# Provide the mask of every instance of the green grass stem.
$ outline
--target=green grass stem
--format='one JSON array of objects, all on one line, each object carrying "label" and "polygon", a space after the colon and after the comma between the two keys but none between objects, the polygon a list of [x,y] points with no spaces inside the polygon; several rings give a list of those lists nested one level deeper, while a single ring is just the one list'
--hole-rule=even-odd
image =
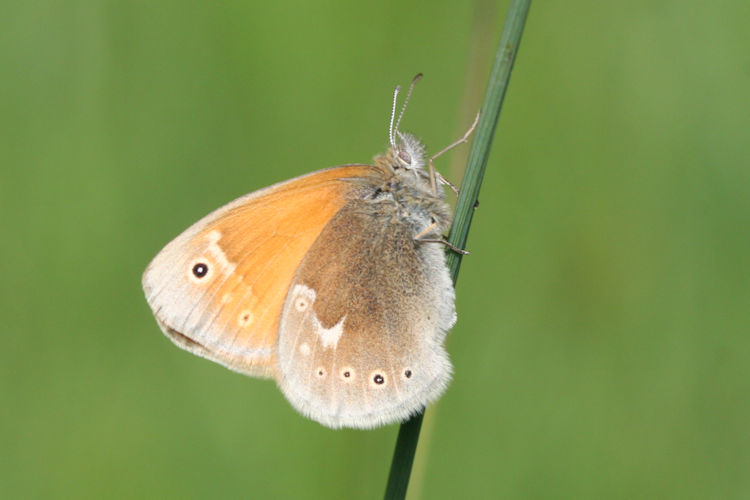
[{"label": "green grass stem", "polygon": [[[469,231],[500,113],[530,5],[530,0],[513,0],[510,6],[499,45],[496,52],[481,110],[480,118],[472,143],[457,203],[453,222],[448,239],[450,243],[460,248],[465,248]],[[401,424],[395,448],[385,494],[385,500],[405,499],[423,417],[422,413]],[[448,252],[447,263],[455,286],[462,256],[455,252]]]}]

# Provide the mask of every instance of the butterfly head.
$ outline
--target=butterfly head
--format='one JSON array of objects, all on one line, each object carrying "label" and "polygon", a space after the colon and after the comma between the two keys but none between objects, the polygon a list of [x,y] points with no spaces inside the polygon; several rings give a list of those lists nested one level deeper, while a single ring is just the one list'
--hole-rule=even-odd
[{"label": "butterfly head", "polygon": [[375,163],[385,169],[391,174],[405,181],[409,184],[421,190],[429,190],[435,193],[434,184],[430,179],[429,173],[425,169],[425,149],[421,141],[415,135],[399,131],[399,126],[415,84],[421,79],[422,75],[418,73],[412,81],[399,113],[396,115],[398,98],[401,90],[400,85],[394,90],[392,110],[389,127],[389,139],[390,147],[386,153],[375,158]]},{"label": "butterfly head", "polygon": [[414,136],[408,133],[396,132],[399,138],[399,142],[392,146],[394,163],[397,163],[399,167],[409,170],[420,170],[424,168],[425,158],[425,149],[421,141]]},{"label": "butterfly head", "polygon": [[[412,134],[400,132],[396,132],[396,139],[386,153],[378,156],[374,159],[375,165],[383,169],[388,175],[396,179],[402,184],[423,193],[437,194],[433,188],[429,172],[425,167],[427,162],[424,146],[420,140]],[[437,192],[442,194],[442,189]]]},{"label": "butterfly head", "polygon": [[414,135],[407,133],[397,132],[396,136],[399,140],[394,140],[388,150],[385,154],[379,155],[375,158],[375,163],[394,173],[407,171],[411,171],[418,175],[420,171],[424,172],[425,160],[425,148],[421,141]]}]

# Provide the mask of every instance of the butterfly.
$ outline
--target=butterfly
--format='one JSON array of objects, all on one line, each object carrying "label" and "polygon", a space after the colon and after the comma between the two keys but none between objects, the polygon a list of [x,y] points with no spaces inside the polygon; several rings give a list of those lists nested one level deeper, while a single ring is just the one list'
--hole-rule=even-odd
[{"label": "butterfly", "polygon": [[418,75],[411,84],[394,127],[394,120],[400,87],[395,90],[389,129],[390,148],[371,165],[351,164],[317,171],[250,193],[205,216],[164,247],[147,267],[142,279],[144,293],[161,329],[177,346],[247,375],[273,378],[292,406],[304,415],[328,427],[372,428],[408,419],[444,393],[453,369],[443,344],[447,332],[456,322],[455,293],[445,260],[444,245],[459,251],[441,237],[452,223],[442,184],[450,184],[434,170],[431,160],[466,140],[478,122],[459,140],[427,160],[423,145],[415,136],[397,130]]}]

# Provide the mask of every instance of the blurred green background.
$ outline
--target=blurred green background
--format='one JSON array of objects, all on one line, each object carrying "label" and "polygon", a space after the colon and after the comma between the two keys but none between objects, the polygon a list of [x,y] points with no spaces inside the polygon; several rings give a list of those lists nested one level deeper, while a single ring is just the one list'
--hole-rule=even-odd
[{"label": "blurred green background", "polygon": [[[195,220],[233,198],[269,184],[327,166],[368,160],[385,148],[392,88],[424,72],[403,124],[436,151],[460,135],[476,110],[508,2],[438,2],[156,2],[4,1],[0,18],[0,207],[2,214],[0,325],[0,498],[381,498],[398,426],[371,431],[331,431],[296,414],[271,382],[249,379],[175,348],[160,332],[141,293],[140,275],[155,252]],[[473,225],[457,289],[459,321],[448,341],[456,377],[446,395],[428,411],[410,494],[412,498],[750,498],[750,67],[747,1],[537,2],[532,6]],[[437,162],[447,177],[458,182],[464,149]]]}]

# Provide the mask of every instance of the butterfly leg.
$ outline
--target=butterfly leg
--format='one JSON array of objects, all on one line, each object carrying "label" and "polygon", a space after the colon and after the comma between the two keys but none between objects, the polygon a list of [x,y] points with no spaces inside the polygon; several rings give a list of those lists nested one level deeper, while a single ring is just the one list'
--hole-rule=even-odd
[{"label": "butterfly leg", "polygon": [[458,196],[459,192],[458,188],[449,181],[436,170],[433,163],[433,157],[428,160],[429,175],[431,184],[431,189],[433,194],[437,196],[437,183],[438,181],[443,184],[446,185]]},{"label": "butterfly leg", "polygon": [[449,187],[455,194],[457,197],[459,193],[459,189],[453,184],[444,177],[438,172],[436,172],[436,173],[438,180]]},{"label": "butterfly leg", "polygon": [[461,249],[452,244],[444,239],[420,239],[417,241],[424,242],[429,242],[440,243],[445,245],[453,251],[459,254],[464,255],[469,255],[470,253],[469,251]]},{"label": "butterfly leg", "polygon": [[458,194],[458,189],[434,169],[433,161],[440,156],[461,144],[467,142],[469,137],[476,128],[480,115],[478,112],[474,121],[470,127],[462,137],[450,144],[434,155],[428,160],[430,179],[431,177],[431,186],[433,193],[437,193],[436,179],[450,187],[457,196]]},{"label": "butterfly leg", "polygon": [[422,237],[433,231],[438,227],[436,223],[432,223],[424,229],[414,236],[414,239],[421,242],[429,242],[440,243],[445,245],[453,251],[459,254],[463,255],[467,255],[471,252],[458,248],[446,240],[442,238],[426,238]]}]

